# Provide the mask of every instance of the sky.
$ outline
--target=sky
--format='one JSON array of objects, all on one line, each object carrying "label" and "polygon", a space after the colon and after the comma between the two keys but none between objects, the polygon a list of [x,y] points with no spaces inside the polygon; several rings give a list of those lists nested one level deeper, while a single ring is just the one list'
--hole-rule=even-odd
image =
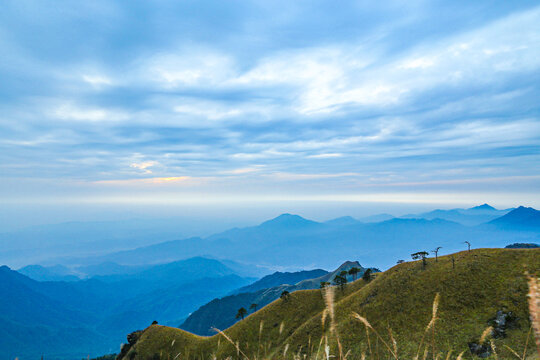
[{"label": "sky", "polygon": [[499,207],[522,205],[540,207],[540,8],[537,1],[263,1],[43,1],[4,0],[0,17],[0,211],[5,227],[28,213],[27,224],[68,219],[92,206],[104,218],[112,207],[118,212],[165,207],[214,209],[216,213],[243,203],[245,216],[264,209],[301,210],[293,204],[311,204],[311,208],[351,209],[358,206],[381,208],[408,204],[419,207],[475,205],[486,202]]}]

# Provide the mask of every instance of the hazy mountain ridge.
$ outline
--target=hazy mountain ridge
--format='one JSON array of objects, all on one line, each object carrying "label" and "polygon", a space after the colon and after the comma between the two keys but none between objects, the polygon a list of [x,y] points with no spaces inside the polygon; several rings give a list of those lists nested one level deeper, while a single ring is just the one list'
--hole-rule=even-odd
[{"label": "hazy mountain ridge", "polygon": [[0,229],[0,263],[7,263],[17,267],[32,264],[52,265],[65,262],[47,262],[51,259],[68,258],[81,258],[91,256],[97,257],[108,253],[121,251],[179,239],[186,239],[196,236],[206,236],[230,228],[224,224],[216,225],[205,220],[189,218],[131,218],[131,219],[108,221],[75,221],[60,223],[30,226],[21,229],[4,232]]},{"label": "hazy mountain ridge", "polygon": [[39,265],[28,265],[16,271],[31,278],[38,281],[79,281],[81,278],[76,275],[68,268],[64,266],[60,265],[46,267]]},{"label": "hazy mountain ridge", "polygon": [[2,292],[0,299],[0,333],[7,333],[9,341],[3,345],[0,341],[0,353],[3,359],[25,356],[39,356],[44,349],[53,349],[54,356],[64,353],[68,353],[75,348],[79,349],[79,354],[102,351],[113,345],[108,337],[93,330],[87,325],[97,322],[97,317],[90,312],[77,310],[67,306],[63,303],[44,295],[36,282],[6,267],[1,267],[0,272],[0,281]]},{"label": "hazy mountain ridge", "polygon": [[488,224],[504,230],[540,230],[540,211],[533,208],[529,207],[520,206],[503,216],[499,218],[492,220]]},{"label": "hazy mountain ridge", "polygon": [[[512,242],[536,242],[539,234],[511,225],[490,226],[485,223],[473,226],[467,226],[454,221],[437,217],[430,219],[416,217],[412,218],[394,218],[380,222],[364,223],[349,217],[335,219],[324,223],[307,220],[297,215],[283,214],[275,218],[255,226],[231,229],[205,238],[194,238],[170,241],[134,249],[86,259],[73,259],[69,261],[85,261],[91,263],[113,261],[126,265],[132,265],[175,261],[179,259],[197,256],[229,259],[261,269],[261,267],[306,268],[316,263],[322,267],[333,268],[344,258],[349,257],[351,253],[363,263],[374,263],[383,268],[389,267],[398,259],[407,259],[412,249],[429,251],[436,246],[442,246],[445,253],[463,249],[463,241],[469,241],[476,247],[503,247]],[[502,213],[507,214],[506,210],[495,210],[487,204],[469,209],[464,209],[466,216],[474,216],[479,213]],[[372,245],[377,243],[385,243],[385,249]],[[451,213],[455,210],[444,210]],[[439,214],[442,210],[434,210]]]},{"label": "hazy mountain ridge", "polygon": [[438,209],[424,213],[416,214],[412,214],[401,216],[401,218],[421,218],[430,220],[438,218],[459,223],[468,226],[474,226],[491,221],[506,214],[514,209],[499,210],[487,204],[482,205],[473,207],[468,209],[458,208],[447,210]]},{"label": "hazy mountain ridge", "polygon": [[[2,290],[0,302],[0,320],[6,327],[0,329],[0,333],[18,329],[14,334],[21,335],[0,349],[0,354],[13,354],[20,357],[37,357],[43,353],[50,358],[81,358],[89,354],[101,354],[116,351],[126,332],[146,326],[154,320],[176,324],[199,306],[212,299],[254,281],[239,276],[214,259],[195,258],[168,264],[151,267],[136,274],[93,278],[74,282],[54,281],[38,282],[4,266],[0,268],[0,286]],[[40,328],[40,341],[29,342],[28,337]],[[81,340],[72,340],[78,334]],[[62,332],[67,333],[59,337]]]}]

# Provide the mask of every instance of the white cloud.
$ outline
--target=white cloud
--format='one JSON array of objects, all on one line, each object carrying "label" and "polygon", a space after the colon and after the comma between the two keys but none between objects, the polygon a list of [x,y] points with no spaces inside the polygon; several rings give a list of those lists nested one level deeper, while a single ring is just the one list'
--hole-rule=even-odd
[{"label": "white cloud", "polygon": [[180,114],[189,115],[200,117],[211,120],[219,120],[225,118],[234,117],[242,114],[244,112],[237,108],[229,108],[210,102],[204,102],[204,106],[202,102],[197,102],[197,104],[187,104],[179,105],[174,107],[174,111]]},{"label": "white cloud", "polygon": [[181,86],[195,87],[204,86],[210,86],[219,84],[234,76],[234,60],[228,55],[208,50],[200,50],[194,49],[184,49],[176,53],[165,53],[154,56],[147,61],[144,61],[140,70],[143,77],[152,82],[157,82],[165,88],[173,88]]},{"label": "white cloud", "polygon": [[206,182],[212,178],[200,178],[188,176],[170,176],[168,177],[156,177],[137,179],[124,179],[106,180],[102,180],[91,182],[93,184],[101,186],[121,186],[119,187],[129,186],[145,188],[155,186],[174,186],[172,187],[181,186],[193,186],[200,185]]},{"label": "white cloud", "polygon": [[477,148],[482,148],[499,147],[503,142],[506,146],[517,145],[535,144],[540,136],[540,121],[531,119],[523,119],[507,123],[503,123],[487,120],[483,120],[460,123],[453,126],[447,130],[441,131],[434,135],[433,142],[428,141],[429,147],[436,147],[446,149],[454,147],[464,147],[473,146]]},{"label": "white cloud", "polygon": [[112,85],[112,81],[109,77],[102,75],[83,75],[82,78],[86,83],[88,83],[93,86],[98,87],[105,85]]},{"label": "white cloud", "polygon": [[68,103],[59,106],[50,112],[50,116],[57,119],[93,122],[119,121],[128,119],[128,114],[122,111],[100,107],[80,107],[80,106]]},{"label": "white cloud", "polygon": [[[187,184],[184,174],[194,179],[213,176],[233,182],[242,191],[246,182],[257,179],[266,186],[297,179],[296,184],[332,181],[350,184],[358,172],[382,182],[421,183],[415,180],[485,174],[523,173],[536,171],[540,123],[538,116],[538,84],[532,83],[540,67],[540,7],[487,22],[482,18],[477,28],[442,28],[431,34],[428,25],[401,23],[404,34],[409,28],[418,32],[418,37],[394,33],[396,17],[359,32],[318,35],[277,43],[280,34],[233,32],[247,43],[243,44],[228,32],[219,42],[215,33],[206,42],[161,36],[144,45],[123,43],[111,53],[88,54],[55,62],[18,44],[16,51],[7,51],[9,57],[2,85],[10,94],[0,105],[1,144],[0,163],[13,174],[51,174],[56,171],[64,176],[112,179],[150,176],[163,182]],[[11,84],[8,79],[13,71],[20,71]],[[419,12],[434,10],[419,3]],[[413,22],[426,15],[414,13]],[[390,174],[377,174],[384,167]],[[0,37],[10,35],[0,28]]]},{"label": "white cloud", "polygon": [[144,173],[149,174],[153,172],[148,168],[155,166],[159,163],[155,161],[146,161],[144,162],[136,163],[132,163],[131,162],[130,167],[145,171],[144,172]]},{"label": "white cloud", "polygon": [[343,157],[343,154],[339,153],[320,153],[322,154],[317,154],[306,156],[309,158],[321,159],[336,158]]},{"label": "white cloud", "polygon": [[419,58],[413,59],[410,60],[406,60],[402,65],[399,65],[399,68],[407,69],[426,68],[430,67],[434,65],[434,61],[435,60],[423,57]]},{"label": "white cloud", "polygon": [[242,168],[239,168],[231,170],[223,171],[222,174],[239,175],[254,173],[259,172],[266,166],[262,165],[254,165],[254,166]]}]

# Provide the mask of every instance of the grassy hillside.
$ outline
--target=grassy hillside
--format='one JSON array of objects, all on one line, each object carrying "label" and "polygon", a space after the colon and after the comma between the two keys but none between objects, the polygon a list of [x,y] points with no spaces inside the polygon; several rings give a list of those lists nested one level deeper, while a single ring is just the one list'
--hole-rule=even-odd
[{"label": "grassy hillside", "polygon": [[[477,342],[499,310],[512,313],[514,318],[504,337],[492,340],[502,360],[514,357],[504,345],[523,352],[530,324],[527,309],[525,270],[538,273],[540,269],[540,249],[481,249],[438,258],[439,262],[429,258],[425,271],[419,261],[400,264],[377,276],[369,283],[359,280],[350,284],[343,290],[335,289],[335,332],[331,331],[332,316],[325,316],[325,303],[321,289],[294,292],[288,300],[279,299],[223,332],[249,358],[292,358],[295,354],[315,359],[319,348],[319,358],[323,357],[324,342],[329,341],[330,354],[339,357],[336,334],[340,340],[343,355],[349,351],[348,359],[359,359],[364,352],[372,359],[387,359],[392,357],[371,329],[368,342],[365,325],[352,317],[352,311],[364,316],[387,343],[391,345],[389,328],[396,340],[399,358],[412,359],[416,354],[427,325],[432,317],[432,306],[436,293],[441,295],[434,330],[429,330],[425,342],[429,348],[428,358],[433,358],[431,349],[445,354],[452,349],[455,359],[458,353],[465,351],[463,359],[473,359],[467,343]],[[146,329],[124,357],[128,359],[209,358],[238,358],[238,349],[222,336],[200,337],[178,329],[154,325]],[[534,348],[530,343],[529,352],[534,355]]]},{"label": "grassy hillside", "polygon": [[[226,329],[238,321],[235,316],[238,309],[242,307],[249,309],[251,304],[255,303],[261,308],[269,304],[279,298],[283,291],[287,291],[290,293],[299,290],[319,289],[321,282],[332,282],[336,275],[343,271],[347,271],[354,267],[360,269],[359,274],[363,275],[364,269],[358,262],[347,261],[334,271],[330,272],[319,270],[290,274],[282,279],[287,280],[297,280],[310,275],[316,275],[317,277],[311,278],[306,278],[290,286],[288,282],[283,282],[279,285],[249,293],[242,292],[238,294],[224,297],[220,299],[215,299],[201,307],[190,315],[180,327],[180,328],[198,335],[206,336],[215,334],[212,328]],[[263,281],[268,284],[276,279],[274,275],[269,276],[271,281]],[[348,279],[353,279],[350,275]],[[243,289],[250,288],[245,286]]]}]

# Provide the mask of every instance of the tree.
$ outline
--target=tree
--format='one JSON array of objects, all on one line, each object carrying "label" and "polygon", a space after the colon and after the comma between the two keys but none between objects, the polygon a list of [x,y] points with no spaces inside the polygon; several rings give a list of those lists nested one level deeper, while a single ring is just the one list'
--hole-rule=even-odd
[{"label": "tree", "polygon": [[247,310],[243,307],[239,308],[236,316],[236,320],[237,319],[241,318],[243,320],[246,314],[247,314]]},{"label": "tree", "polygon": [[344,290],[345,286],[347,283],[347,277],[346,277],[348,272],[346,271],[342,271],[340,274],[336,275],[333,281],[335,285],[339,286],[341,290]]},{"label": "tree", "polygon": [[281,293],[280,297],[283,301],[287,301],[289,299],[290,295],[290,293],[286,290],[285,290]]},{"label": "tree", "polygon": [[401,264],[405,262],[405,260],[401,260],[401,259],[397,261],[397,264]]},{"label": "tree", "polygon": [[253,312],[256,312],[258,305],[259,304],[253,303],[250,305],[250,310],[253,310]]},{"label": "tree", "polygon": [[436,258],[436,262],[438,262],[438,251],[443,247],[438,246],[440,247],[438,247],[434,250],[431,252],[434,253]]},{"label": "tree", "polygon": [[365,270],[362,276],[362,278],[365,282],[369,282],[371,279],[372,270],[368,268],[368,269]]},{"label": "tree", "polygon": [[470,252],[471,245],[469,241],[464,241],[464,244],[465,242],[468,246],[468,252]]},{"label": "tree", "polygon": [[330,285],[330,282],[322,281],[320,283],[320,288],[322,289]]},{"label": "tree", "polygon": [[347,273],[353,277],[353,281],[355,281],[357,277],[357,275],[361,270],[360,268],[356,267],[352,267]]},{"label": "tree", "polygon": [[411,254],[412,259],[415,260],[421,259],[422,261],[422,268],[425,269],[427,264],[426,258],[428,254],[429,253],[425,251],[422,251],[418,252]]}]

